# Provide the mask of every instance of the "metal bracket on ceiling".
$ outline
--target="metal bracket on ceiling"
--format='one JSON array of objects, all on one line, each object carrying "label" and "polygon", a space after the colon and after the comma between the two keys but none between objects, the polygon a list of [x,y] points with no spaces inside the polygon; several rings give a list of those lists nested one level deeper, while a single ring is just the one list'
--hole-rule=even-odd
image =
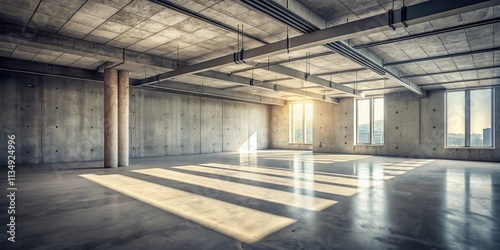
[{"label": "metal bracket on ceiling", "polygon": [[238,52],[233,53],[233,58],[235,63],[238,64],[242,64],[247,63],[244,60],[244,51],[243,49]]},{"label": "metal bracket on ceiling", "polygon": [[[233,61],[237,64],[242,64],[246,63],[244,60],[244,53],[243,32],[243,26],[242,24],[241,31],[240,33],[239,24],[238,26],[238,31],[237,52],[233,53]],[[240,34],[241,36],[241,50],[239,50],[240,48]]]},{"label": "metal bracket on ceiling", "polygon": [[251,85],[249,86],[254,86],[254,76],[253,72],[254,72],[252,69],[252,77],[249,84]]},{"label": "metal bracket on ceiling", "polygon": [[407,7],[405,6],[404,5],[401,9],[401,22],[404,26],[405,28],[409,26],[408,25],[406,22],[407,20]]},{"label": "metal bracket on ceiling", "polygon": [[286,39],[286,44],[287,54],[291,53],[290,52],[290,41],[289,37],[288,26],[287,27],[287,32],[286,30],[287,34]]},{"label": "metal bracket on ceiling", "polygon": [[391,27],[392,30],[394,30],[397,28],[394,25],[394,9],[393,11],[392,9],[388,11],[388,26]]}]

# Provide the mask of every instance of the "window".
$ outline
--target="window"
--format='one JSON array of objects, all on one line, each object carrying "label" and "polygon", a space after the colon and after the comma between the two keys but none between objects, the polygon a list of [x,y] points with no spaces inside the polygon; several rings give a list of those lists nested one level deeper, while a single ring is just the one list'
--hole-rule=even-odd
[{"label": "window", "polygon": [[446,145],[449,147],[493,147],[493,95],[492,89],[477,89],[473,90],[449,91],[446,95]]},{"label": "window", "polygon": [[291,143],[297,143],[312,144],[313,131],[313,104],[309,102],[307,103],[294,103],[290,105],[290,132],[291,130],[290,138]]},{"label": "window", "polygon": [[356,100],[356,132],[357,144],[384,144],[384,98],[369,98],[367,99],[360,99]]}]

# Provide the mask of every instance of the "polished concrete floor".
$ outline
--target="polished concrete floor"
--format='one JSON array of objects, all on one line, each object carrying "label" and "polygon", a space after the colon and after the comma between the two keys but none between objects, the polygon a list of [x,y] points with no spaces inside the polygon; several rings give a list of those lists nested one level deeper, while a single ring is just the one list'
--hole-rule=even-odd
[{"label": "polished concrete floor", "polygon": [[[500,163],[384,157],[359,155],[315,154],[303,151],[266,150],[252,153],[220,153],[216,154],[133,159],[129,168],[102,169],[102,162],[84,162],[17,166],[16,221],[16,243],[6,242],[6,226],[0,244],[0,249],[264,249],[498,249],[500,242]],[[1,202],[1,223],[7,224],[7,203],[5,197]],[[6,170],[0,174],[5,181],[7,174]]]}]

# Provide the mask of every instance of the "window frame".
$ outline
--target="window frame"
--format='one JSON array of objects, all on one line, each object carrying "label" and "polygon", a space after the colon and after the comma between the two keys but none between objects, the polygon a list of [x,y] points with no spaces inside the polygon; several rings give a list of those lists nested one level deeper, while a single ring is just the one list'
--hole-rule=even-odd
[{"label": "window frame", "polygon": [[[295,144],[312,145],[313,143],[313,131],[311,131],[311,143],[307,143],[307,139],[309,138],[307,135],[306,130],[307,132],[306,125],[306,104],[314,105],[312,101],[300,101],[298,102],[291,102],[289,105],[289,144]],[[302,137],[302,141],[296,141],[295,138],[295,130],[294,113],[295,105],[297,104],[301,104],[302,106],[302,131],[303,135]]]},{"label": "window frame", "polygon": [[[360,98],[355,99],[355,114],[354,118],[355,128],[354,135],[355,133],[354,140],[354,145],[359,146],[384,146],[385,140],[385,97],[383,96],[372,96],[374,97]],[[370,130],[369,143],[360,143],[359,140],[359,108],[358,101],[360,101],[361,100],[369,100],[369,112],[370,112],[369,116],[370,124],[369,123]],[[383,99],[384,115],[384,131],[383,142],[381,143],[375,143],[374,136],[374,129],[375,125],[374,116],[375,118],[374,111],[374,103],[375,99]]]},{"label": "window frame", "polygon": [[[443,119],[444,117],[444,148],[447,149],[495,149],[495,124],[495,93],[496,88],[492,87],[477,87],[479,88],[456,89],[446,90],[444,97],[444,105],[445,109]],[[483,89],[489,89],[491,96],[491,112],[490,116],[491,120],[492,142],[492,146],[471,146],[471,125],[470,120],[471,116],[470,111],[471,106],[470,97],[470,91],[477,90],[481,90]],[[465,106],[465,139],[464,146],[448,146],[448,93],[453,92],[460,92],[464,90]]]}]

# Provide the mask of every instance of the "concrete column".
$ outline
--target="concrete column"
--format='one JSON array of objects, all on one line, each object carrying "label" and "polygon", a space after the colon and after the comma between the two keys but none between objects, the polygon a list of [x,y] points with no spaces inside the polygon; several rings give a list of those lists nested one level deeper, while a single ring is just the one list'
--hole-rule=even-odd
[{"label": "concrete column", "polygon": [[124,167],[129,165],[129,72],[120,70],[118,73],[118,167]]},{"label": "concrete column", "polygon": [[118,166],[118,74],[116,70],[112,69],[105,69],[104,74],[104,168],[114,168]]}]

